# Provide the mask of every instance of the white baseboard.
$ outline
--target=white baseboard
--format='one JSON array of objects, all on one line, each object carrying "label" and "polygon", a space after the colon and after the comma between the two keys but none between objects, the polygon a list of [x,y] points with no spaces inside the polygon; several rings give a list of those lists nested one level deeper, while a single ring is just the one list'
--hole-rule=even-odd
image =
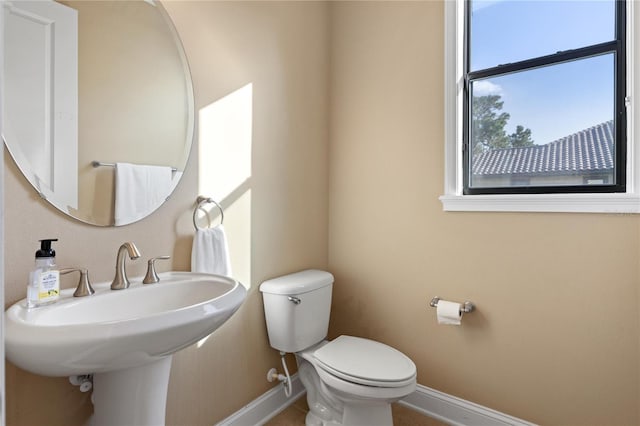
[{"label": "white baseboard", "polygon": [[421,385],[417,385],[417,389],[411,394],[398,402],[407,407],[453,426],[467,426],[471,425],[494,426],[535,426],[534,424],[505,414],[491,409]]},{"label": "white baseboard", "polygon": [[300,397],[306,393],[297,373],[291,376],[292,384],[292,392],[290,397],[286,397],[282,384],[279,384],[245,406],[235,413],[215,425],[218,426],[258,426],[262,425],[296,401]]},{"label": "white baseboard", "polygon": [[[508,426],[535,426],[534,424],[450,395],[441,392],[421,385],[417,385],[417,390],[399,402],[404,406],[453,426]],[[292,396],[287,398],[281,385],[276,386],[219,423],[215,426],[258,426],[264,424],[305,394],[305,390],[296,372],[292,377]]]}]

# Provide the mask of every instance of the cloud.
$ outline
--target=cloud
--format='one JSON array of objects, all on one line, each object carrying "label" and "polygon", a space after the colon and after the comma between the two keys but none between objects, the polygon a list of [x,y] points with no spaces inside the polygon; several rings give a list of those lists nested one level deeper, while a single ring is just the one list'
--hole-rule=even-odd
[{"label": "cloud", "polygon": [[476,12],[487,7],[489,7],[502,2],[501,0],[475,0],[472,2],[472,12]]},{"label": "cloud", "polygon": [[473,92],[474,96],[498,95],[502,95],[503,91],[501,86],[490,81],[486,80],[480,80],[482,81],[477,81],[473,83]]}]

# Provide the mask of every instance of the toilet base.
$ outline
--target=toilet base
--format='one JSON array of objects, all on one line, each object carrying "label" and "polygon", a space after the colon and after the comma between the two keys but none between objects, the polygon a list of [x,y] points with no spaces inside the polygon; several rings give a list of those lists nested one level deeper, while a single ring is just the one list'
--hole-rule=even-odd
[{"label": "toilet base", "polygon": [[362,426],[370,426],[374,425],[379,426],[393,426],[391,404],[370,405],[358,405],[352,404],[345,406],[343,422],[343,425]]},{"label": "toilet base", "polygon": [[338,423],[332,422],[327,422],[315,415],[313,412],[309,411],[306,416],[305,419],[305,426],[322,426],[335,425]]},{"label": "toilet base", "polygon": [[388,399],[365,399],[334,389],[329,388],[320,378],[313,365],[297,354],[298,370],[299,376],[307,392],[307,401],[310,408],[305,420],[306,426],[393,426],[391,403],[400,398]]},{"label": "toilet base", "polygon": [[345,406],[343,413],[343,417],[342,422],[338,422],[331,420],[325,420],[319,417],[311,411],[308,412],[305,419],[305,426],[336,426],[340,425],[347,426],[393,426],[391,405],[386,403],[386,406],[377,406],[365,405],[359,406],[353,405]]}]

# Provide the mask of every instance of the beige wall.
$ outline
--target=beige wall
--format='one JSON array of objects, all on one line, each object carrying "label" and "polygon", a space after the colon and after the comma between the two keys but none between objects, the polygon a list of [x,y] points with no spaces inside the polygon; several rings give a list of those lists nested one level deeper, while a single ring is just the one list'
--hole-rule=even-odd
[{"label": "beige wall", "polygon": [[[639,424],[638,297],[640,221],[632,215],[444,213],[438,199],[443,187],[443,4],[436,1],[419,2],[334,3],[292,2],[165,2],[182,38],[193,73],[198,110],[252,82],[253,86],[253,135],[251,176],[223,201],[228,213],[225,218],[237,275],[253,287],[243,308],[201,348],[191,347],[174,357],[167,413],[168,424],[213,424],[270,388],[263,375],[277,362],[277,354],[268,347],[258,286],[263,279],[307,267],[328,267],[336,275],[331,334],[351,333],[390,343],[413,358],[419,369],[419,383],[543,425]],[[121,228],[95,228],[72,221],[45,205],[19,174],[11,160],[6,160],[6,303],[24,297],[24,283],[38,239],[58,236],[58,263],[88,266],[95,282],[110,279],[117,246],[126,239],[136,241],[144,255],[173,254],[172,269],[188,269],[191,240],[191,210],[198,190],[195,149],[183,181],[167,204],[142,222]],[[90,412],[88,397],[62,380],[36,377],[7,366],[8,424],[80,424]],[[462,327],[437,326],[428,300],[435,295],[452,300],[474,300],[479,310],[464,318]],[[33,398],[52,404],[44,409],[33,409]],[[144,272],[142,261],[130,266],[132,274]]]},{"label": "beige wall", "polygon": [[[420,2],[333,3],[332,11],[330,134],[330,193],[329,266],[336,276],[331,334],[351,333],[379,339],[407,353],[417,363],[419,383],[522,418],[545,425],[638,425],[638,281],[639,229],[636,215],[445,213],[437,197],[443,193],[443,3],[430,1]],[[476,302],[478,310],[464,318],[462,327],[438,326],[429,301],[435,295],[451,300]]]},{"label": "beige wall", "polygon": [[[268,346],[261,299],[257,287],[264,279],[308,267],[327,268],[328,191],[327,136],[328,7],[323,3],[269,3],[165,2],[183,41],[194,79],[196,111],[246,85],[253,83],[251,176],[222,202],[226,209],[225,219],[235,276],[252,287],[241,310],[200,347],[193,346],[174,356],[168,397],[167,424],[211,425],[232,413],[274,385],[265,380],[267,369],[280,365],[277,353]],[[20,174],[7,154],[5,162],[6,216],[6,304],[10,304],[25,296],[26,277],[32,265],[39,238],[59,237],[56,247],[58,264],[87,266],[94,283],[112,279],[116,250],[123,241],[135,241],[144,258],[171,253],[172,262],[158,264],[159,269],[189,270],[193,228],[191,216],[198,190],[198,152],[194,148],[182,182],[168,202],[144,221],[120,228],[97,228],[69,219],[44,203]],[[7,424],[12,425],[81,425],[92,411],[89,397],[67,383],[67,378],[42,378],[7,365]],[[146,261],[128,262],[129,275],[143,275]],[[65,277],[64,286],[74,286],[74,278]]]}]

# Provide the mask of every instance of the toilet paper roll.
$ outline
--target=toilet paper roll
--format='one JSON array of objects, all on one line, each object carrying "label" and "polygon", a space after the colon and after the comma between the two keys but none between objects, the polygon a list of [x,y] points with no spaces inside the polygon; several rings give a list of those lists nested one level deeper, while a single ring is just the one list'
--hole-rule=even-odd
[{"label": "toilet paper roll", "polygon": [[460,325],[462,316],[462,308],[461,304],[449,301],[439,300],[437,304],[437,318],[438,324],[453,325]]}]

